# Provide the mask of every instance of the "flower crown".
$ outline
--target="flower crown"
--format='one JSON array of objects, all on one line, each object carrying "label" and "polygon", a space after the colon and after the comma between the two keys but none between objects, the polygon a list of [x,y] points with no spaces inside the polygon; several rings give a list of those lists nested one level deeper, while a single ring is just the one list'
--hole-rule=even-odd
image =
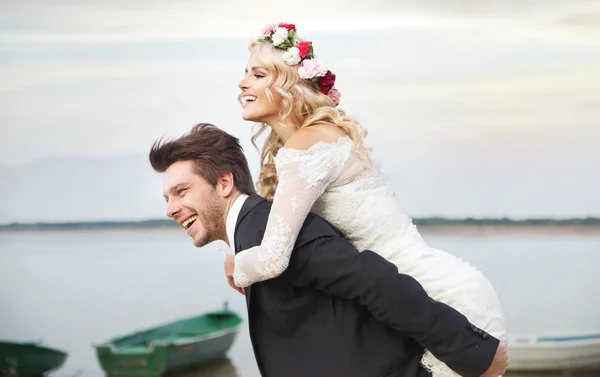
[{"label": "flower crown", "polygon": [[320,92],[328,96],[333,102],[336,107],[339,103],[341,96],[340,92],[334,87],[336,77],[314,53],[311,41],[305,41],[297,34],[295,24],[280,23],[278,25],[270,24],[263,28],[260,36],[257,40],[250,43],[249,50],[261,43],[267,41],[272,42],[275,47],[286,51],[282,56],[283,60],[290,66],[301,65],[297,70],[301,79],[308,79],[315,83]]}]

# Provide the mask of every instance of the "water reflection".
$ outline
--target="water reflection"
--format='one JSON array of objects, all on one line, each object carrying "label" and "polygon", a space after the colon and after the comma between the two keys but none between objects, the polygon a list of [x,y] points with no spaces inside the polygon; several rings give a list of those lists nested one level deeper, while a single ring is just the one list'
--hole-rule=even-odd
[{"label": "water reflection", "polygon": [[596,377],[600,376],[600,370],[560,370],[558,371],[550,371],[528,372],[512,372],[508,373],[503,377]]},{"label": "water reflection", "polygon": [[169,373],[166,374],[162,377],[209,377],[207,376],[216,377],[240,377],[235,366],[233,364],[229,358],[224,358],[224,359],[205,365],[201,367],[190,369],[184,371]]},{"label": "water reflection", "polygon": [[[180,371],[167,373],[155,377],[209,377],[241,377],[238,373],[236,368],[229,358],[224,358],[195,367]],[[6,370],[0,370],[0,377],[49,377],[51,374],[38,375],[27,375],[19,374],[13,367]],[[85,375],[84,370],[79,370],[75,373],[68,376],[70,377],[84,377]],[[134,373],[130,376],[122,374],[119,376],[124,377],[139,377],[139,371],[138,373]],[[61,375],[58,370],[54,370],[52,374]]]}]

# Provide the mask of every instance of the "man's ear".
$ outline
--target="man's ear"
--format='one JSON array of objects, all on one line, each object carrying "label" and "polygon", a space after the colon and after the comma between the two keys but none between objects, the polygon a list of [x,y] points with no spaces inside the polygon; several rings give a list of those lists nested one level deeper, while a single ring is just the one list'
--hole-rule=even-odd
[{"label": "man's ear", "polygon": [[227,198],[233,193],[235,186],[234,178],[232,172],[226,172],[220,176],[217,180],[216,188],[218,194],[222,197]]}]

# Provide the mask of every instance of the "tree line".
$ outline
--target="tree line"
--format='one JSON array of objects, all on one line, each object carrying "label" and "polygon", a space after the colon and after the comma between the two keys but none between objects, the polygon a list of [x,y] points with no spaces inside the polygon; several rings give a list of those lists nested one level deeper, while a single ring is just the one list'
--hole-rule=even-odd
[{"label": "tree line", "polygon": [[[600,217],[572,218],[565,219],[543,218],[526,219],[496,218],[455,218],[433,217],[424,217],[422,218],[413,218],[414,225],[420,226],[449,226],[453,225],[510,226],[595,226],[600,225]],[[103,221],[81,222],[49,222],[0,224],[0,230],[67,230],[90,229],[112,229],[127,228],[146,229],[180,227],[174,221],[166,219],[151,219],[139,221]]]}]

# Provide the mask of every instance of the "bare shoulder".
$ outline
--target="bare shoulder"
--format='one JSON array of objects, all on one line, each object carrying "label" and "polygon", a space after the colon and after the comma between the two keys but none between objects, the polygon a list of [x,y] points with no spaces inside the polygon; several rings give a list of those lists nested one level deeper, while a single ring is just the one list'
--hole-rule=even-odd
[{"label": "bare shoulder", "polygon": [[340,127],[334,125],[323,123],[313,125],[309,126],[295,132],[292,137],[289,138],[285,145],[285,148],[304,150],[308,149],[315,144],[319,142],[334,143],[338,141],[342,137],[347,136],[347,133]]}]

